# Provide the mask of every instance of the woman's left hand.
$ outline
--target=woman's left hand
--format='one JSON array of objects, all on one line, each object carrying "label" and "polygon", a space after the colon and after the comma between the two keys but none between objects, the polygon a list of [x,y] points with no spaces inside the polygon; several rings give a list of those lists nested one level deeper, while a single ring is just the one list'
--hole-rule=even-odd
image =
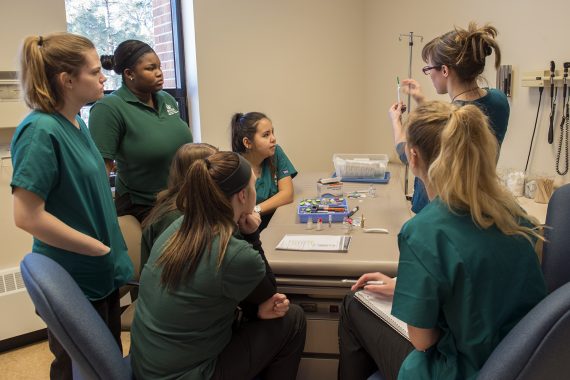
[{"label": "woman's left hand", "polygon": [[242,234],[250,234],[255,232],[258,228],[261,223],[261,218],[259,214],[254,212],[255,213],[242,214],[238,221],[238,225],[239,229]]}]

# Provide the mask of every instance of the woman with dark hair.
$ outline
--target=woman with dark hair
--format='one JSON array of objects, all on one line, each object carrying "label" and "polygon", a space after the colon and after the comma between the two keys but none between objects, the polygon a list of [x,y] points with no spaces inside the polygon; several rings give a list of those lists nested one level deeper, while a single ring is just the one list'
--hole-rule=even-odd
[{"label": "woman with dark hair", "polygon": [[170,164],[178,148],[183,144],[192,142],[192,134],[186,123],[181,119],[176,100],[166,92],[162,91],[164,80],[160,60],[152,48],[146,43],[136,40],[128,40],[120,43],[112,56],[101,56],[102,67],[113,71],[122,76],[122,86],[111,94],[98,101],[91,109],[89,120],[89,127],[91,134],[105,161],[109,173],[115,165],[117,170],[115,200],[118,216],[132,214],[141,222],[153,207],[158,193],[166,188]]},{"label": "woman with dark hair", "polygon": [[[81,107],[102,97],[106,78],[101,71],[99,57],[92,42],[85,37],[67,33],[58,33],[44,36],[30,36],[25,39],[21,54],[21,81],[26,103],[33,111],[21,122],[14,134],[11,145],[13,172],[11,181],[15,224],[33,236],[33,251],[51,258],[69,272],[111,331],[120,348],[120,305],[118,288],[132,278],[133,270],[118,223],[104,164],[83,120],[78,115]],[[55,357],[50,370],[51,379],[64,380],[73,378],[71,359],[54,335],[48,330],[49,347]]]},{"label": "woman with dark hair", "polygon": [[[478,81],[484,71],[486,58],[494,52],[495,56],[494,67],[499,68],[501,56],[499,47],[496,41],[497,29],[489,25],[478,27],[475,23],[471,22],[466,30],[461,28],[456,28],[432,40],[425,45],[422,51],[422,58],[427,64],[422,70],[425,75],[429,75],[438,94],[448,94],[452,103],[459,105],[473,104],[480,108],[489,118],[490,125],[498,142],[499,151],[506,133],[510,111],[510,107],[506,96],[499,90],[479,87]],[[403,103],[395,103],[390,108],[389,112],[394,134],[396,149],[402,162],[407,163],[405,152],[405,135],[401,120]],[[412,204],[412,211],[418,214],[429,201],[424,185],[419,179],[415,177]],[[402,83],[402,91],[410,94],[418,104],[424,103],[425,99],[418,82],[412,79],[404,79]]]},{"label": "woman with dark hair", "polygon": [[[197,159],[190,167],[176,199],[177,208],[185,214],[169,226],[157,240],[141,275],[139,296],[132,328],[131,361],[136,378],[235,379],[251,379],[257,376],[266,379],[295,379],[305,339],[306,324],[302,309],[290,303],[285,294],[275,293],[275,287],[266,275],[266,265],[262,257],[252,246],[259,244],[259,216],[253,212],[256,196],[254,175],[248,161],[236,153],[220,152],[203,159]],[[253,314],[244,319],[236,318],[237,305],[243,300],[255,305]]]},{"label": "woman with dark hair", "polygon": [[272,122],[265,114],[258,112],[250,112],[245,114],[237,113],[232,116],[231,123],[231,136],[232,150],[246,158],[250,163],[257,178],[256,185],[257,197],[255,211],[262,215],[261,231],[266,227],[277,207],[294,202],[294,189],[292,179],[297,175],[297,171],[282,149],[277,143]]}]

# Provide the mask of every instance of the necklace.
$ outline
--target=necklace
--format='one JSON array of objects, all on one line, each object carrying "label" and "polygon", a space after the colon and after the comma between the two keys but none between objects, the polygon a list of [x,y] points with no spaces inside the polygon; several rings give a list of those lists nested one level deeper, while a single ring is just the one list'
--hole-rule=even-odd
[{"label": "necklace", "polygon": [[453,97],[451,101],[453,103],[458,96],[459,98],[459,96],[472,91],[479,90],[479,87],[474,87],[469,89],[468,89],[462,92],[461,92]]}]

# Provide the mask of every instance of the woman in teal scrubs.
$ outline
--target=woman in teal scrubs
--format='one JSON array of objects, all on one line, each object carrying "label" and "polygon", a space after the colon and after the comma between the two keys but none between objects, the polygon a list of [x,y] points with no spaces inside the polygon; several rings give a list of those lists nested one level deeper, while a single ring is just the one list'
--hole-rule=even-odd
[{"label": "woman in teal scrubs", "polygon": [[244,156],[251,164],[256,178],[257,203],[255,209],[262,217],[261,231],[265,228],[277,208],[283,205],[292,203],[294,199],[294,191],[292,179],[297,175],[297,171],[281,147],[277,144],[271,120],[265,114],[258,112],[250,112],[245,114],[239,113],[234,114],[231,121],[232,139],[232,150]]},{"label": "woman in teal scrubs", "polygon": [[[448,94],[452,102],[458,105],[472,104],[477,106],[489,117],[490,125],[499,144],[499,151],[507,130],[510,108],[507,98],[504,93],[496,89],[482,88],[478,85],[478,81],[485,68],[486,57],[493,53],[495,57],[495,68],[499,67],[501,55],[500,49],[496,40],[497,30],[493,26],[487,25],[478,28],[475,23],[470,23],[467,29],[457,28],[433,39],[425,45],[422,51],[422,57],[427,65],[422,70],[425,75],[429,76],[437,93],[442,94]],[[405,132],[402,126],[401,119],[403,103],[395,103],[390,108],[389,112],[394,134],[395,143],[397,152],[402,162],[407,163],[405,152]],[[414,181],[414,188],[412,202],[412,212],[419,213],[429,201],[424,184],[416,177]],[[417,81],[413,79],[404,79],[402,83],[402,91],[411,95],[419,105],[426,100]]]},{"label": "woman in teal scrubs", "polygon": [[[340,340],[340,379],[364,379],[379,368],[384,379],[474,379],[493,350],[522,317],[546,296],[546,287],[533,244],[540,238],[538,221],[524,212],[510,192],[501,185],[496,173],[497,140],[489,128],[488,119],[475,105],[457,106],[441,102],[424,102],[410,115],[406,129],[406,153],[412,172],[425,183],[430,202],[423,210],[403,226],[398,237],[400,254],[397,281],[380,273],[369,273],[361,276],[352,291],[362,288],[393,298],[392,314],[407,323],[410,341],[406,340],[375,316],[351,295],[346,297],[341,312],[339,332]],[[370,280],[384,281],[385,285],[365,285]]]},{"label": "woman in teal scrubs", "polygon": [[[133,268],[119,227],[103,160],[91,138],[85,123],[78,115],[81,107],[102,97],[105,77],[102,73],[99,57],[91,41],[84,37],[66,33],[26,37],[21,58],[21,72],[26,104],[33,110],[20,124],[14,134],[11,147],[13,169],[12,186],[14,201],[14,219],[17,226],[33,235],[33,251],[48,256],[69,272],[110,329],[120,348],[120,309],[118,288],[126,283],[133,275]],[[49,346],[55,357],[51,366],[50,377],[59,380],[72,378],[71,359],[52,333],[48,330]]]}]

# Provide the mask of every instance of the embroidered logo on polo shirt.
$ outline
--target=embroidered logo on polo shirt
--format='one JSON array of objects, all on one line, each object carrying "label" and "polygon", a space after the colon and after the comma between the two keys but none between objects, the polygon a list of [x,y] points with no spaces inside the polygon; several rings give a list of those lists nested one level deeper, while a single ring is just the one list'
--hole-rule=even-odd
[{"label": "embroidered logo on polo shirt", "polygon": [[172,106],[168,104],[166,104],[166,110],[169,116],[175,114],[176,114],[180,112],[175,108]]}]

